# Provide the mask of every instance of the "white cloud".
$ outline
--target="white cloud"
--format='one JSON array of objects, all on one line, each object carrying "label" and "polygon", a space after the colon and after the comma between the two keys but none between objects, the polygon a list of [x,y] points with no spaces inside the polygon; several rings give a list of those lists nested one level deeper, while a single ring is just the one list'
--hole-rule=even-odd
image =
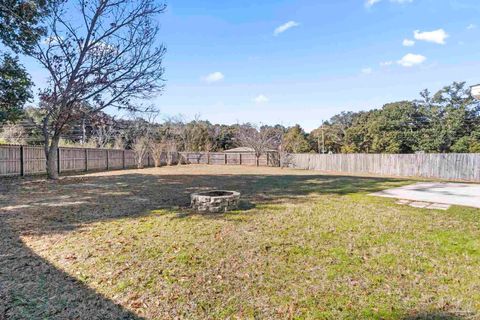
[{"label": "white cloud", "polygon": [[443,29],[439,29],[437,30],[424,32],[420,32],[419,30],[414,31],[414,38],[417,40],[425,41],[439,44],[443,44],[447,43],[445,41],[449,36]]},{"label": "white cloud", "polygon": [[258,104],[265,103],[269,101],[269,98],[262,94],[259,95],[253,99],[254,102]]},{"label": "white cloud", "polygon": [[371,74],[373,71],[373,69],[369,67],[368,67],[361,69],[361,72],[364,74]]},{"label": "white cloud", "polygon": [[376,4],[377,3],[378,3],[382,0],[368,0],[365,2],[365,6],[368,7],[370,7]]},{"label": "white cloud", "polygon": [[410,39],[404,39],[402,43],[403,46],[410,47],[415,45],[415,41],[414,41]]},{"label": "white cloud", "polygon": [[214,72],[210,74],[209,74],[203,78],[204,81],[208,83],[212,83],[220,81],[224,79],[224,75],[220,72]]},{"label": "white cloud", "polygon": [[93,46],[92,51],[94,54],[100,56],[104,54],[113,53],[117,52],[118,50],[115,46],[108,44],[104,42],[100,42]]},{"label": "white cloud", "polygon": [[291,28],[299,26],[300,24],[294,21],[288,21],[288,22],[282,25],[281,25],[274,30],[274,35],[276,36],[286,31]]},{"label": "white cloud", "polygon": [[477,28],[478,27],[474,24],[471,24],[467,26],[467,30],[472,30]]},{"label": "white cloud", "polygon": [[385,62],[380,62],[380,66],[383,67],[391,66],[393,63],[393,61],[383,61]]},{"label": "white cloud", "polygon": [[[366,0],[365,5],[367,8],[371,7],[376,4],[382,1],[383,0]],[[411,3],[414,1],[412,0],[390,0],[390,2],[400,4]]]},{"label": "white cloud", "polygon": [[407,54],[398,61],[396,62],[399,64],[405,67],[411,67],[422,63],[427,59],[425,56],[418,54],[414,54],[411,53]]}]

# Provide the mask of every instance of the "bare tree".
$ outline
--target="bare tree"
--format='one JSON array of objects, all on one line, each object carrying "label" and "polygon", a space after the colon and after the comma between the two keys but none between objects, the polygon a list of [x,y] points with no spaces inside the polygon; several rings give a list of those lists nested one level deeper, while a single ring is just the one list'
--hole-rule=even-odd
[{"label": "bare tree", "polygon": [[159,113],[158,111],[154,110],[152,106],[146,108],[144,113],[142,113],[143,118],[138,116],[137,112],[132,112],[131,116],[135,119],[134,124],[133,132],[135,136],[133,140],[132,149],[135,154],[135,160],[138,168],[143,168],[143,160],[150,155],[154,145],[156,129],[155,124],[155,120]]},{"label": "bare tree", "polygon": [[238,127],[235,137],[236,141],[239,146],[251,148],[255,154],[256,160],[256,165],[259,166],[259,159],[261,155],[267,152],[272,149],[276,149],[280,143],[281,137],[281,133],[274,128],[265,126],[261,127],[254,126],[249,124],[245,124]]},{"label": "bare tree", "polygon": [[125,142],[123,138],[120,134],[117,133],[114,138],[113,143],[113,148],[116,149],[125,149]]},{"label": "bare tree", "polygon": [[210,152],[211,152],[218,148],[217,143],[219,138],[221,134],[221,129],[218,125],[214,125],[209,127],[208,128],[208,135],[207,139],[208,139],[205,146],[205,151]]},{"label": "bare tree", "polygon": [[168,141],[171,146],[173,141],[175,143],[175,150],[186,150],[187,146],[189,142],[188,131],[186,127],[185,120],[182,115],[176,115],[178,116],[170,117],[166,118],[164,124],[163,124],[165,129],[164,136],[167,142]]},{"label": "bare tree", "polygon": [[150,142],[148,138],[144,136],[140,136],[135,139],[132,146],[132,150],[134,151],[135,162],[138,169],[144,168],[143,167],[143,162],[146,156],[148,156],[148,152],[150,147]]},{"label": "bare tree", "polygon": [[95,143],[97,148],[103,148],[107,147],[114,137],[116,133],[116,131],[113,125],[109,123],[102,123],[93,127],[93,139]]},{"label": "bare tree", "polygon": [[166,157],[167,159],[167,165],[171,166],[174,162],[174,158],[178,155],[177,146],[175,140],[171,139],[170,139],[165,142]]},{"label": "bare tree", "polygon": [[0,133],[0,142],[2,142],[10,144],[26,144],[28,135],[25,130],[23,126],[19,124],[4,124],[6,125],[2,125]]},{"label": "bare tree", "polygon": [[70,2],[59,0],[53,0],[50,5],[51,15],[45,20],[46,37],[37,43],[36,49],[29,53],[47,70],[49,77],[49,85],[40,95],[41,107],[43,111],[42,129],[45,140],[45,150],[47,161],[47,172],[50,179],[58,178],[55,168],[55,162],[59,140],[72,124],[82,118],[85,110],[79,107],[83,104],[89,104],[89,113],[94,113],[109,107],[124,108],[130,110],[138,110],[135,100],[148,98],[162,91],[164,70],[161,63],[166,49],[157,41],[158,25],[155,21],[157,15],[165,11],[165,5],[158,5],[155,0],[101,0],[97,1],[77,0],[74,5]]},{"label": "bare tree", "polygon": [[165,144],[163,141],[159,141],[151,140],[149,148],[150,154],[152,157],[154,161],[154,166],[156,167],[160,167],[161,165],[161,158],[163,154],[164,154],[166,150]]}]

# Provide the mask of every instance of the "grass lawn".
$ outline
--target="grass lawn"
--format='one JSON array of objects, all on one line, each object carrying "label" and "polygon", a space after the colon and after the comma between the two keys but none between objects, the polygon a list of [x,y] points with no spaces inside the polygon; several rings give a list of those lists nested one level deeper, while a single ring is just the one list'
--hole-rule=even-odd
[{"label": "grass lawn", "polygon": [[[233,166],[196,166],[192,165],[90,174],[63,178],[59,183],[35,179],[0,179],[0,319],[341,319],[475,319],[480,317],[480,210],[453,206],[447,211],[420,209],[395,204],[395,200],[368,196],[370,192],[412,183],[405,180],[320,175],[316,172]],[[240,210],[226,214],[196,214],[188,210],[190,192],[214,188],[228,189],[241,191],[243,200]]]}]

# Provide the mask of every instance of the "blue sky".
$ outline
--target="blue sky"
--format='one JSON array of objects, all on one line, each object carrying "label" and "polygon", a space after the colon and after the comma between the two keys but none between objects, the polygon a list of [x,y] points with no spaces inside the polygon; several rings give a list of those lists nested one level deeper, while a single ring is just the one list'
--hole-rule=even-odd
[{"label": "blue sky", "polygon": [[[225,0],[169,0],[167,12],[160,17],[162,39],[168,50],[165,61],[167,83],[165,93],[151,102],[157,105],[164,116],[182,114],[189,120],[198,115],[215,123],[247,122],[292,125],[298,123],[308,130],[314,129],[331,116],[345,110],[357,111],[381,107],[384,103],[418,97],[418,92],[427,87],[433,91],[453,81],[467,81],[470,85],[480,81],[480,6],[477,0]],[[42,70],[29,62],[28,67],[35,81],[42,83]]]}]

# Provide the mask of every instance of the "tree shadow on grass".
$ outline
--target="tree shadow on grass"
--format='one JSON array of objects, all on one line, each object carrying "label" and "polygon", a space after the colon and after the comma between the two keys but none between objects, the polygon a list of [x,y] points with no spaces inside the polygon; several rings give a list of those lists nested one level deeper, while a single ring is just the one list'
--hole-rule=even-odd
[{"label": "tree shadow on grass", "polygon": [[2,222],[0,226],[0,307],[0,319],[127,319],[138,320],[142,318],[120,306],[82,283],[78,280],[59,269],[38,255],[24,244],[17,233]]},{"label": "tree shadow on grass", "polygon": [[[54,319],[142,319],[138,316],[103,296],[32,251],[22,240],[23,236],[56,235],[73,231],[92,223],[123,218],[137,218],[159,209],[186,212],[187,216],[192,213],[187,210],[191,193],[202,190],[221,189],[241,191],[243,200],[240,210],[247,212],[258,204],[312,201],[305,196],[329,194],[343,195],[378,191],[385,188],[405,184],[402,180],[393,179],[311,175],[279,175],[275,176],[253,175],[192,175],[186,174],[172,175],[128,173],[106,176],[82,176],[68,177],[56,182],[31,179],[8,179],[3,181],[0,190],[0,319],[49,318]],[[227,215],[205,215],[206,218],[225,219]]]}]

